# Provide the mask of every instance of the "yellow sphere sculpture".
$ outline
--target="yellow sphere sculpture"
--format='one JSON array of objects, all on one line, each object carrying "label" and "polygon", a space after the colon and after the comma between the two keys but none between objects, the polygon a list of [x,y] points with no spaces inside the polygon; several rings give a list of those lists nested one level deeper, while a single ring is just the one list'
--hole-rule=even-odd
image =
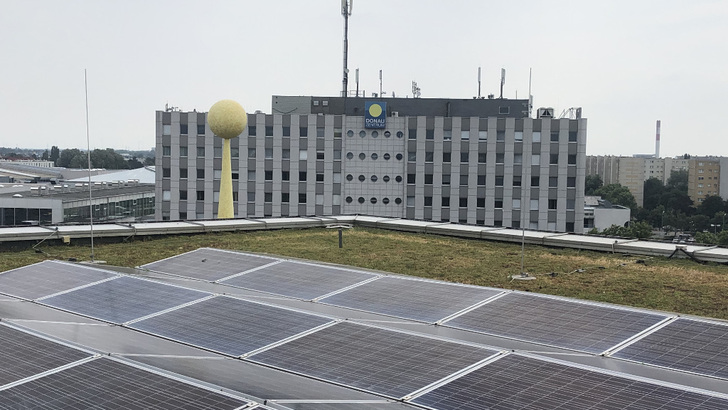
[{"label": "yellow sphere sculpture", "polygon": [[218,219],[234,218],[230,144],[230,139],[237,137],[244,131],[247,124],[247,114],[240,104],[232,100],[221,100],[214,104],[210,109],[207,116],[207,121],[213,133],[223,139],[223,152],[218,213]]}]

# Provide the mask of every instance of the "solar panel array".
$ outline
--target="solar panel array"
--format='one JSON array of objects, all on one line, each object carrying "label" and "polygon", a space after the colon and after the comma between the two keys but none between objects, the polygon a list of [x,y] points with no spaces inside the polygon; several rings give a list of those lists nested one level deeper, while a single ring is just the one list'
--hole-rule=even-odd
[{"label": "solar panel array", "polygon": [[0,324],[0,404],[1,409],[37,408],[50,409],[85,408],[111,409],[116,408],[162,409],[197,408],[233,409],[250,403],[245,400],[179,381],[159,374],[144,370],[107,358],[94,358],[93,354],[40,337],[24,330]]},{"label": "solar panel array", "polygon": [[208,248],[201,248],[184,254],[143,265],[141,268],[159,272],[209,281],[214,281],[274,262],[278,259],[254,255]]},{"label": "solar panel array", "polygon": [[210,294],[202,292],[131,277],[122,277],[40,300],[40,303],[94,318],[116,323],[123,323],[205,297]]},{"label": "solar panel array", "polygon": [[296,262],[285,261],[278,264],[270,266],[223,281],[221,283],[233,286],[307,300],[316,298],[375,277],[376,275],[364,272]]},{"label": "solar panel array", "polygon": [[466,286],[437,282],[391,277],[383,277],[374,281],[358,286],[320,300],[324,303],[404,318],[428,322],[435,322],[496,295],[502,292],[501,290]]},{"label": "solar panel array", "polygon": [[447,326],[559,347],[593,353],[601,353],[666,319],[666,316],[593,304],[582,303],[542,296],[518,293],[510,293],[443,323]]},{"label": "solar panel array", "polygon": [[134,323],[132,327],[171,339],[234,356],[238,356],[332,321],[322,317],[227,297],[215,297]]},{"label": "solar panel array", "polygon": [[367,326],[344,322],[328,327],[252,356],[251,360],[328,381],[382,394],[394,398],[400,398],[497,353],[493,350]]},{"label": "solar panel array", "polygon": [[695,409],[716,410],[728,408],[728,400],[707,395],[649,383],[611,374],[587,370],[572,366],[512,354],[499,359],[414,399],[414,403],[442,410],[511,409],[547,409],[580,410],[587,409],[682,410]]},{"label": "solar panel array", "polygon": [[706,375],[728,379],[728,325],[680,318],[614,353],[614,357],[680,370]]},{"label": "solar panel array", "polygon": [[115,273],[85,266],[55,261],[44,261],[35,264],[4,272],[0,274],[0,293],[6,294],[32,300],[110,278],[116,276]]}]

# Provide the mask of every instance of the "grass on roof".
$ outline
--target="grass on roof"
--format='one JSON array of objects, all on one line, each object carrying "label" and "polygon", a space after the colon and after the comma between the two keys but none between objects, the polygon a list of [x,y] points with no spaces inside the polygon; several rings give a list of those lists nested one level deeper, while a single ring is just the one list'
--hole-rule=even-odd
[{"label": "grass on roof", "polygon": [[[281,230],[137,238],[129,242],[96,241],[95,258],[116,266],[133,267],[203,247],[238,250],[314,260],[454,282],[536,292],[709,317],[728,319],[728,266],[715,264],[699,264],[690,260],[659,257],[634,256],[526,245],[525,256],[525,270],[538,278],[531,281],[510,280],[509,275],[520,273],[521,247],[517,244],[423,234],[414,234],[358,227],[344,232],[344,248],[339,250],[337,231],[328,229]],[[29,244],[20,245],[0,244],[0,271],[35,263],[45,259],[67,259],[88,260],[91,253],[88,240],[65,245],[56,242],[39,245],[45,253],[36,253]]]}]

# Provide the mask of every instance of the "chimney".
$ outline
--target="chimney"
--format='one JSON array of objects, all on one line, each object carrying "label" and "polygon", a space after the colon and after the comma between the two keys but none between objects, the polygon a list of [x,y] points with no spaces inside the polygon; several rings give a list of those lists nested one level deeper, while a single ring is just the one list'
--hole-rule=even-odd
[{"label": "chimney", "polygon": [[656,124],[656,130],[655,151],[655,158],[660,158],[660,133],[661,121],[657,119]]}]

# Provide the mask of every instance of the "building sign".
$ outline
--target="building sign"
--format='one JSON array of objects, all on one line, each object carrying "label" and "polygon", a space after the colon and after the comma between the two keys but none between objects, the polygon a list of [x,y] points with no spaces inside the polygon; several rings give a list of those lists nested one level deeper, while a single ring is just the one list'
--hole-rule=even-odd
[{"label": "building sign", "polygon": [[365,128],[370,128],[381,129],[386,128],[386,103],[382,102],[365,102]]}]

